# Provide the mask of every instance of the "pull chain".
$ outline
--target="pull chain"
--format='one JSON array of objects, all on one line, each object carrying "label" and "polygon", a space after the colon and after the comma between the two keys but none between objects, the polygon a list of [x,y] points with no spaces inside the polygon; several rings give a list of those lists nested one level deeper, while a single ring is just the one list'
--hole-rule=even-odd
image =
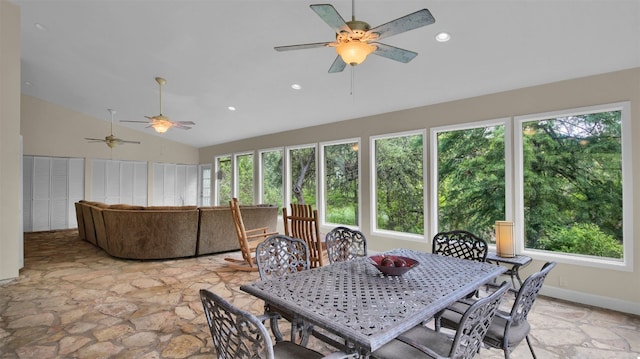
[{"label": "pull chain", "polygon": [[350,95],[352,96],[354,95],[355,79],[355,67],[353,66],[351,66],[351,74]]}]

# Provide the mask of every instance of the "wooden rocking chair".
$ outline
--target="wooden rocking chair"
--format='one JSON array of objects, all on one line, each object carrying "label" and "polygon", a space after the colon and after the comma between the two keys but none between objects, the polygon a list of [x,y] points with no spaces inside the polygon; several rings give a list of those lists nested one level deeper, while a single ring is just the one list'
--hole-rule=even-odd
[{"label": "wooden rocking chair", "polygon": [[235,269],[245,271],[258,271],[254,254],[258,244],[265,240],[267,237],[279,233],[275,232],[268,232],[269,227],[264,227],[246,230],[244,225],[240,209],[239,203],[237,198],[233,198],[229,203],[239,243],[243,260],[229,257],[223,259],[229,262],[229,266]]},{"label": "wooden rocking chair", "polygon": [[323,256],[321,239],[319,231],[318,216],[317,210],[312,210],[311,205],[297,204],[291,204],[291,212],[289,216],[286,208],[283,208],[283,220],[286,235],[294,238],[298,238],[304,240],[309,248],[311,268],[319,267],[323,265]]}]

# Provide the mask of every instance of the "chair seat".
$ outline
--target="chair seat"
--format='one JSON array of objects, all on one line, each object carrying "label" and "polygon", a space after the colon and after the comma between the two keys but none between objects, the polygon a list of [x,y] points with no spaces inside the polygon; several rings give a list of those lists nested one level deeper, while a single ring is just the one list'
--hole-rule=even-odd
[{"label": "chair seat", "polygon": [[297,345],[289,341],[282,341],[274,344],[274,357],[278,359],[294,359],[307,358],[311,359],[320,358],[324,358],[323,354],[299,345]]},{"label": "chair seat", "polygon": [[[447,357],[451,349],[452,342],[452,338],[440,332],[436,332],[421,325],[413,328],[403,334],[403,340],[409,341],[413,343],[425,345],[434,352],[443,357]],[[415,358],[438,358],[435,356],[431,356],[418,349],[411,345],[399,340],[394,340],[372,353],[372,357],[380,359]]]},{"label": "chair seat", "polygon": [[[502,348],[504,333],[507,320],[502,316],[509,316],[508,312],[499,310],[495,317],[494,317],[485,337],[484,342],[489,345],[496,348]],[[444,311],[440,318],[442,327],[455,330],[462,316],[462,313],[470,306],[464,303],[458,302]],[[510,347],[515,347],[526,338],[530,331],[530,326],[528,321],[522,321],[517,324],[513,323],[510,328],[508,342]]]},{"label": "chair seat", "polygon": [[[505,327],[508,321],[498,315],[504,315],[506,316],[510,313],[503,312],[499,312],[493,320],[484,340],[486,344],[496,348],[502,348]],[[511,324],[509,331],[508,343],[509,347],[514,347],[524,340],[529,333],[531,328],[527,320]]]}]

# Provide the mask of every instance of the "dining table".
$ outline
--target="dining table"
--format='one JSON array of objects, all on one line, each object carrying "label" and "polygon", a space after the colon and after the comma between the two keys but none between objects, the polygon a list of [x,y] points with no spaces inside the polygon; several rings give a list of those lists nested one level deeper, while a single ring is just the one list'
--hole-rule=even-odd
[{"label": "dining table", "polygon": [[371,353],[413,327],[431,319],[439,312],[500,275],[507,269],[501,266],[407,249],[396,249],[383,253],[387,255],[409,257],[419,263],[401,276],[383,275],[367,256],[348,261],[339,262],[277,278],[241,285],[241,290],[294,314],[296,318],[312,326],[321,328],[338,337],[346,344],[339,349],[358,353],[367,359]]}]

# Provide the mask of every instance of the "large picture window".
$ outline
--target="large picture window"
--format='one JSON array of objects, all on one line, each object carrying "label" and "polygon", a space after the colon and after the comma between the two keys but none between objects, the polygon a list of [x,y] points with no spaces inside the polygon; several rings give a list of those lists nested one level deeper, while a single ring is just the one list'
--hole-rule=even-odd
[{"label": "large picture window", "polygon": [[324,210],[322,211],[323,215],[323,223],[337,224],[355,226],[359,226],[359,140],[349,140],[345,142],[326,144],[322,144],[322,194]]},{"label": "large picture window", "polygon": [[229,155],[216,157],[215,162],[215,185],[216,205],[227,206],[232,197],[232,175],[231,156]]},{"label": "large picture window", "polygon": [[303,204],[312,205],[315,209],[316,201],[316,147],[315,146],[307,146],[288,149],[289,165],[288,171],[289,175],[290,191],[290,203]]},{"label": "large picture window", "polygon": [[477,235],[491,243],[495,243],[494,221],[507,219],[506,212],[506,186],[505,167],[506,163],[505,138],[505,121],[494,121],[486,123],[472,125],[475,127],[451,126],[432,130],[432,149],[434,169],[433,173],[437,175],[434,198],[438,198],[432,214],[436,217],[434,221],[437,225],[436,231],[466,230]]},{"label": "large picture window", "polygon": [[199,178],[200,196],[200,200],[199,204],[202,206],[211,206],[211,164],[205,165],[199,165]]},{"label": "large picture window", "polygon": [[235,155],[235,170],[236,174],[235,179],[236,183],[236,194],[240,204],[247,205],[253,204],[254,200],[254,174],[253,167],[254,169],[253,153],[243,153]]},{"label": "large picture window", "polygon": [[421,235],[424,234],[424,158],[424,131],[419,132],[381,137],[372,137],[372,152],[371,161],[372,165],[373,201],[375,211],[372,211],[372,222],[375,223],[374,229]]},{"label": "large picture window", "polygon": [[278,149],[276,150],[266,150],[260,152],[260,174],[261,193],[260,203],[275,205],[279,207],[279,214],[282,214],[283,200],[284,199],[283,192],[283,149]]},{"label": "large picture window", "polygon": [[631,184],[629,179],[625,178],[630,164],[625,159],[625,128],[628,124],[628,103],[622,103],[539,115],[523,116],[516,119],[518,132],[521,191],[524,247],[529,250],[541,250],[591,258],[622,262],[625,257],[626,240],[633,241],[630,229],[631,223],[625,219],[626,207],[631,205],[623,200],[632,198],[625,194]]}]

